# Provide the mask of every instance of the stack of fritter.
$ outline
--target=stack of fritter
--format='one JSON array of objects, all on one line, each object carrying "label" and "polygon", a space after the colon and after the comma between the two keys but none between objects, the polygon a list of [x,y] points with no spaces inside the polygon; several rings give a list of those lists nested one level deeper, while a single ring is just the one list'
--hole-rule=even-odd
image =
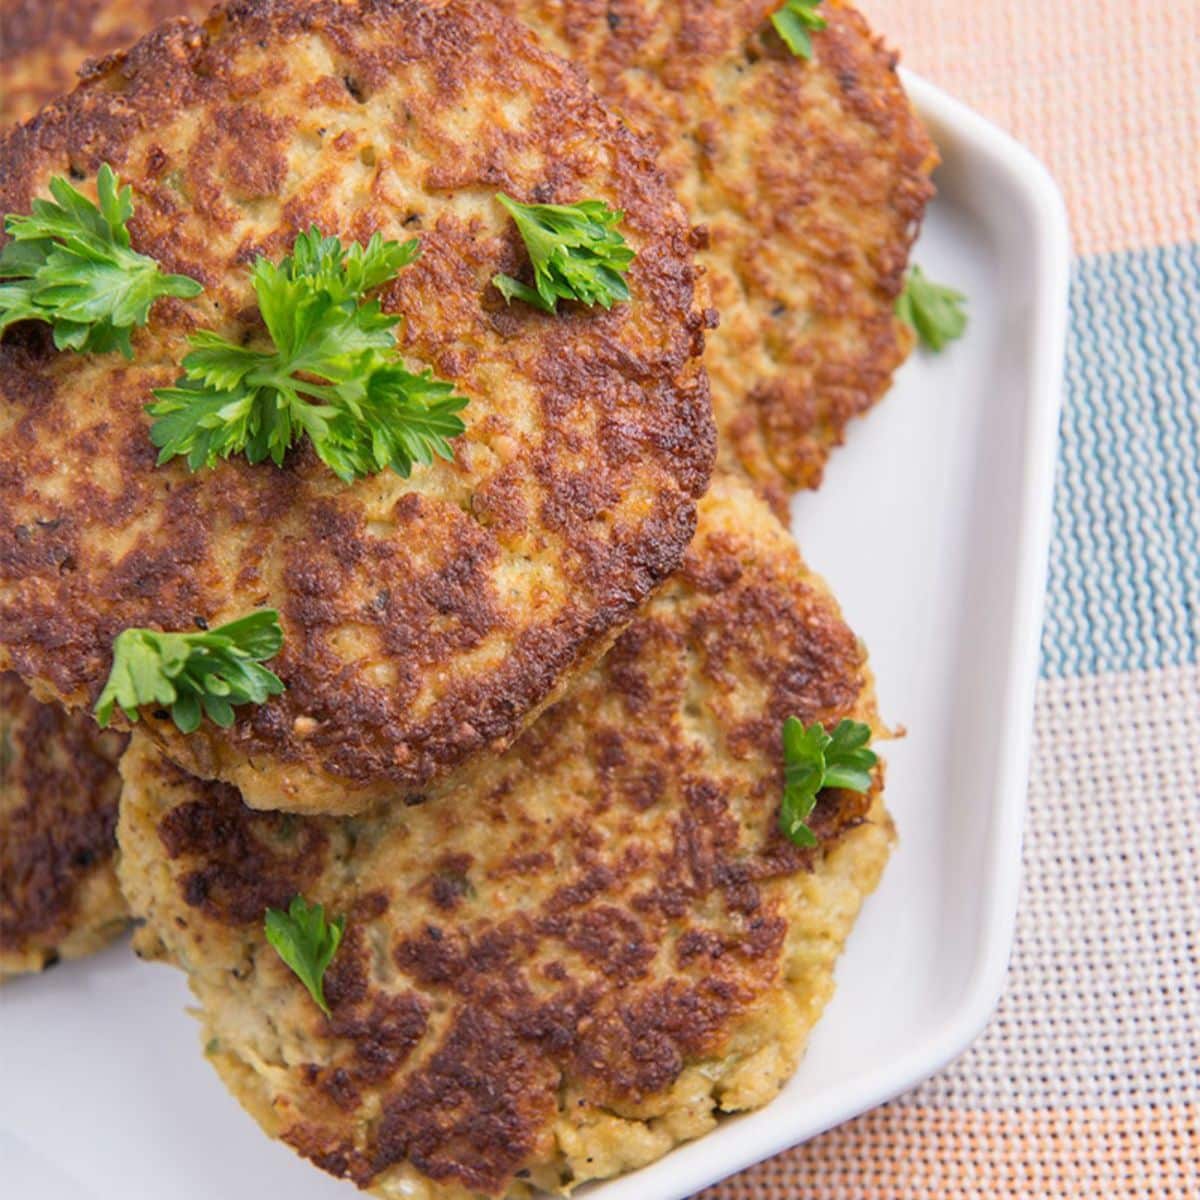
[{"label": "stack of fritter", "polygon": [[[42,325],[14,324],[0,346],[0,669],[0,977],[87,952],[124,924],[112,834],[120,804],[120,885],[137,920],[139,952],[183,967],[200,1002],[208,1056],[251,1114],[320,1167],[387,1196],[521,1196],[626,1171],[772,1097],[794,1068],[832,987],[834,961],[891,848],[879,766],[867,791],[822,790],[803,847],[780,832],[784,723],[863,722],[881,734],[863,649],[777,519],[792,489],[815,486],[848,421],[880,399],[910,343],[893,310],[936,160],[884,50],[851,7],[827,0],[810,60],[791,52],[770,23],[777,3],[558,0],[234,0],[203,20],[205,5],[119,0],[80,6],[0,0],[10,119],[21,117],[86,56],[111,52],[167,14],[181,13],[128,50],[85,67],[79,88],[0,137],[0,212],[26,212],[57,175],[88,191],[102,163],[134,187],[133,246],[205,286],[199,299],[160,299],[125,358],[55,350]],[[413,370],[430,368],[469,401],[450,460],[343,482],[304,444],[278,466],[234,458],[194,471],[178,459],[157,466],[145,406],[172,381],[198,327],[245,345],[258,334],[248,266],[259,254],[277,260],[310,225],[348,241],[419,238],[421,255],[381,291],[383,310],[404,315],[399,348]],[[97,731],[91,714],[122,629],[205,629],[266,606],[281,614],[280,695],[184,734],[165,707],[146,706],[116,775],[127,734]],[[501,297],[492,277],[522,272],[526,251],[494,197],[501,192],[545,204],[604,199],[634,251],[627,304],[544,313]],[[318,1002],[267,939],[263,916],[301,897],[346,921]]]}]

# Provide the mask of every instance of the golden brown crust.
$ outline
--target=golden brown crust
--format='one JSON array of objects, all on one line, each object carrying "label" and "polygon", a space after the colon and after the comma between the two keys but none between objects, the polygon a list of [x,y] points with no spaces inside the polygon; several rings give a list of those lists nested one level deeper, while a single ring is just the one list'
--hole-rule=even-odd
[{"label": "golden brown crust", "polygon": [[[786,533],[744,485],[720,479],[701,505],[700,529],[686,562],[597,668],[502,757],[478,763],[462,781],[373,818],[296,818],[250,811],[228,790],[190,780],[137,737],[123,764],[122,880],[135,911],[191,976],[219,1070],[264,1126],[326,1170],[390,1195],[524,1194],[518,1176],[551,1189],[622,1169],[708,1127],[717,1112],[766,1102],[789,1073],[830,990],[833,959],[886,859],[892,830],[877,796],[823,795],[815,819],[821,850],[799,850],[776,829],[781,780],[780,726],[787,715],[831,723],[849,714],[877,724],[863,650],[820,581],[807,573]],[[325,980],[333,1017],[326,1021],[262,939],[261,910],[299,892],[348,917],[347,937]],[[845,843],[847,862],[827,861]]]},{"label": "golden brown crust", "polygon": [[127,740],[122,734],[100,731],[88,715],[66,713],[59,706],[38,703],[14,674],[0,672],[0,977],[31,971],[91,952],[125,928],[126,909],[115,878],[115,833],[120,786],[117,764]]},{"label": "golden brown crust", "polygon": [[552,48],[581,63],[600,94],[662,148],[661,161],[694,220],[708,229],[709,250],[701,256],[722,321],[706,353],[724,465],[744,467],[778,505],[792,489],[818,487],[829,451],[842,442],[847,424],[880,400],[911,347],[911,333],[893,316],[910,250],[929,197],[936,152],[898,81],[895,54],[873,35],[862,16],[843,0],[826,0],[820,11],[829,26],[813,35],[813,61],[793,57],[768,25],[776,0],[497,0],[531,24]]},{"label": "golden brown crust", "polygon": [[126,47],[159,22],[181,14],[200,20],[212,6],[211,0],[0,0],[0,51],[3,57],[4,83],[0,90],[0,127],[25,119],[46,103],[72,89],[79,71],[85,61]]},{"label": "golden brown crust", "polygon": [[[680,560],[694,527],[694,499],[706,486],[714,449],[688,225],[645,147],[603,110],[573,70],[503,18],[470,2],[238,0],[202,27],[176,21],[90,70],[79,90],[0,140],[0,211],[23,211],[55,172],[90,178],[105,160],[136,188],[135,246],[207,285],[197,302],[161,302],[135,341],[135,361],[50,353],[38,327],[15,330],[0,348],[0,662],[71,705],[91,704],[108,673],[112,638],[128,625],[183,629],[269,605],[279,608],[287,641],[276,665],[288,688],[283,698],[243,714],[230,735],[208,726],[184,740],[166,720],[146,719],[156,739],[195,773],[237,783],[251,804],[348,812],[423,786],[482,751],[504,746],[596,654]],[[277,257],[312,222],[346,237],[419,235],[424,254],[384,291],[384,306],[406,315],[402,346],[411,366],[430,365],[472,399],[454,463],[419,469],[408,482],[388,472],[345,488],[304,448],[280,469],[236,461],[193,475],[178,461],[156,469],[144,408],[153,387],[172,381],[189,331],[202,323],[235,338],[252,332],[247,264],[259,251]],[[488,282],[496,271],[519,271],[524,252],[494,193],[559,201],[595,195],[626,211],[623,228],[639,255],[629,275],[634,300],[608,313],[567,305],[557,320],[503,301]]]}]

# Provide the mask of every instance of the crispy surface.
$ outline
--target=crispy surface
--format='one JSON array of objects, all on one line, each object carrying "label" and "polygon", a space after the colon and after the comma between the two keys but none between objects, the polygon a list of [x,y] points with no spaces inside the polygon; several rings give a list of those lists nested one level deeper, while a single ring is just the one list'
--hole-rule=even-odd
[{"label": "crispy surface", "polygon": [[908,102],[895,70],[896,56],[875,37],[860,14],[841,0],[826,0],[820,10],[829,27],[813,35],[814,61],[793,57],[767,23],[780,0],[498,0],[538,29],[552,48],[581,62],[599,93],[662,148],[661,162],[695,221],[707,226],[711,248],[701,256],[722,321],[706,352],[724,464],[743,466],[778,505],[792,489],[817,487],[830,450],[842,442],[847,423],[879,401],[911,347],[911,334],[893,315],[911,247],[932,188],[936,151]]},{"label": "crispy surface", "polygon": [[[482,751],[504,746],[586,665],[680,561],[694,528],[694,499],[706,486],[714,449],[688,225],[646,148],[604,111],[573,70],[504,19],[469,2],[243,0],[202,28],[174,22],[95,70],[71,96],[0,140],[0,210],[23,211],[55,172],[92,177],[103,160],[136,185],[135,246],[208,287],[195,303],[161,302],[135,341],[135,360],[51,353],[38,326],[15,331],[0,348],[0,663],[73,706],[92,703],[109,672],[111,641],[126,626],[190,629],[199,617],[212,625],[266,604],[281,610],[286,648],[273,664],[289,689],[281,699],[245,712],[227,735],[208,724],[185,740],[168,721],[145,717],[153,736],[194,773],[236,783],[254,806],[347,812],[418,789]],[[193,475],[178,461],[156,470],[144,407],[153,387],[173,380],[187,332],[201,322],[235,339],[250,334],[248,262],[258,250],[277,257],[312,222],[348,238],[420,236],[424,254],[383,291],[385,307],[406,314],[402,347],[411,367],[430,365],[472,399],[454,462],[417,470],[408,482],[389,472],[345,487],[303,447],[281,469],[236,461]],[[627,212],[623,228],[639,256],[629,275],[634,300],[607,313],[567,305],[558,320],[503,301],[488,282],[495,271],[520,271],[525,254],[494,193],[556,201],[598,196]]]},{"label": "crispy surface", "polygon": [[100,731],[89,715],[65,713],[59,706],[38,703],[14,674],[0,672],[0,980],[9,975],[40,970],[63,959],[79,957],[97,949],[126,927],[126,907],[118,888],[114,866],[115,834],[120,786],[117,763],[128,739],[122,734]]},{"label": "crispy surface", "polygon": [[126,47],[159,22],[173,16],[188,15],[200,20],[212,6],[211,0],[111,0],[0,0],[0,53],[3,57],[3,86],[0,90],[0,127],[25,119],[47,102],[69,91],[75,84],[78,71],[85,61]]},{"label": "crispy surface", "polygon": [[[836,955],[888,855],[893,832],[879,795],[825,794],[815,815],[821,850],[799,851],[776,831],[781,779],[780,723],[787,714],[831,722],[849,714],[876,722],[864,653],[821,582],[806,572],[788,535],[745,484],[719,481],[701,506],[700,529],[684,566],[592,672],[505,755],[479,764],[463,782],[378,818],[303,818],[250,811],[231,788],[189,780],[138,734],[122,765],[125,787],[120,828],[122,882],[135,913],[147,919],[140,949],[170,955],[189,972],[213,1065],[263,1127],[327,1170],[390,1197],[528,1196],[530,1183],[553,1190],[638,1166],[712,1127],[717,1113],[765,1104],[791,1072],[829,995]],[[326,1020],[261,936],[263,911],[300,893],[348,917],[347,936],[325,979],[333,1019]]]}]

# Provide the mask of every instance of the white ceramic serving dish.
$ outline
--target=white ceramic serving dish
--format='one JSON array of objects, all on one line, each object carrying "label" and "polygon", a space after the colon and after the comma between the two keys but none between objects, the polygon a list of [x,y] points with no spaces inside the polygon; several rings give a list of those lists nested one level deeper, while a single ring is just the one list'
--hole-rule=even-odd
[{"label": "white ceramic serving dish", "polygon": [[[909,735],[889,748],[889,798],[902,838],[879,891],[868,903],[839,969],[839,987],[798,1073],[772,1105],[734,1120],[640,1172],[584,1190],[587,1200],[678,1200],[914,1086],[963,1051],[986,1024],[1004,980],[1018,891],[1021,832],[1048,543],[1069,272],[1068,234],[1061,197],[1042,166],[1016,143],[927,83],[909,75],[907,82],[943,153],[938,192],[915,256],[931,275],[970,294],[970,333],[939,358],[916,354],[880,410],[853,430],[820,492],[795,501],[794,526],[808,559],[830,579],[850,621],[871,647],[883,715]],[[141,967],[122,944],[84,963],[0,989],[0,1194],[30,1200],[349,1200],[354,1190],[322,1175],[261,1135],[202,1060],[183,976],[165,967]]]}]

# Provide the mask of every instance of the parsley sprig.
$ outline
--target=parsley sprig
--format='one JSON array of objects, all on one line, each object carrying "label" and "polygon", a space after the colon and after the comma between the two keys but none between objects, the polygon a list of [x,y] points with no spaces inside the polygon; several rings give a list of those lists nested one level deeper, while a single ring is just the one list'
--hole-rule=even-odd
[{"label": "parsley sprig", "polygon": [[896,304],[897,317],[914,329],[924,347],[938,353],[950,342],[962,336],[967,326],[968,320],[965,308],[967,297],[955,289],[935,283],[924,274],[920,267],[914,265],[909,274],[903,291]]},{"label": "parsley sprig", "polygon": [[813,56],[811,33],[826,28],[827,22],[816,10],[822,0],[785,0],[783,6],[772,14],[771,21],[779,35],[793,54],[810,61]]},{"label": "parsley sprig", "polygon": [[524,204],[500,192],[496,198],[512,216],[529,253],[534,272],[535,289],[505,274],[497,274],[492,281],[508,302],[518,298],[548,313],[556,313],[559,298],[610,308],[616,302],[629,300],[630,293],[623,275],[636,256],[616,227],[625,215],[599,200],[585,200],[570,205]]},{"label": "parsley sprig", "polygon": [[127,224],[133,212],[131,187],[121,188],[111,166],[103,164],[97,176],[98,205],[85,197],[60,176],[49,181],[53,200],[35,199],[29,215],[9,214],[3,224],[11,239],[0,253],[0,333],[17,321],[34,320],[52,325],[55,347],[90,353],[121,352],[127,359],[132,357],[130,330],[146,324],[152,303],[160,296],[191,298],[203,291],[200,283],[184,275],[165,275],[155,260],[132,249]]},{"label": "parsley sprig", "polygon": [[277,655],[284,641],[276,610],[263,609],[212,630],[181,633],[139,628],[127,628],[115,639],[113,666],[94,711],[101,728],[109,724],[114,706],[119,706],[129,720],[136,723],[140,705],[169,706],[175,725],[186,735],[198,728],[203,714],[223,729],[233,725],[235,706],[247,703],[260,704],[285,690],[282,681],[261,663]]},{"label": "parsley sprig", "polygon": [[305,986],[316,1004],[327,1015],[331,1014],[322,988],[324,975],[340,944],[345,929],[345,917],[339,917],[332,921],[326,921],[323,904],[310,904],[301,896],[297,895],[292,900],[287,911],[271,908],[267,909],[264,922],[267,941]]},{"label": "parsley sprig", "polygon": [[156,390],[150,439],[160,448],[159,464],[184,455],[193,471],[242,452],[252,464],[269,458],[279,466],[290,448],[307,434],[318,456],[345,482],[390,468],[406,478],[415,464],[453,456],[450,440],[466,428],[456,415],[468,402],[429,370],[415,375],[397,359],[395,328],[402,318],[383,312],[377,299],[364,298],[418,256],[419,242],[396,243],[375,235],[365,247],[354,242],[349,248],[314,228],[297,238],[291,254],[277,264],[260,255],[251,273],[261,315],[272,344],[270,350],[239,345],[207,330],[192,337],[193,350],[183,360],[184,375],[171,387]]},{"label": "parsley sprig", "polygon": [[807,822],[815,807],[818,794],[824,788],[841,788],[865,794],[871,787],[870,773],[878,761],[876,754],[868,748],[872,730],[864,723],[842,719],[830,735],[819,722],[805,728],[799,719],[790,716],[783,725],[785,784],[779,819],[780,829],[794,843],[803,847],[816,846],[817,839]]}]

